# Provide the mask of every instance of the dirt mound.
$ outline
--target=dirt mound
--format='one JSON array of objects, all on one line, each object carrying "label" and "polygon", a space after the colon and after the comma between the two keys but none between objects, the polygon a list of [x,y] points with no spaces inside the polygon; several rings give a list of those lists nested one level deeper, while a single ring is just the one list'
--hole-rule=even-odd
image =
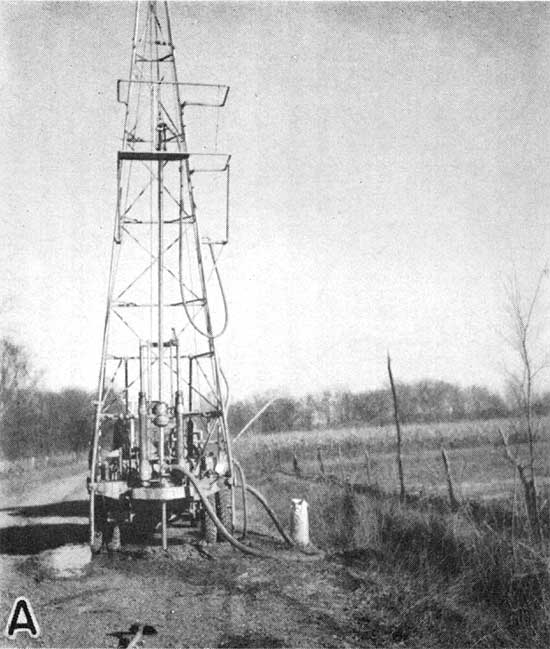
[{"label": "dirt mound", "polygon": [[57,579],[77,578],[85,575],[89,567],[92,558],[92,554],[89,545],[85,544],[68,544],[57,548],[40,553],[36,558],[36,564],[40,572],[46,577]]}]

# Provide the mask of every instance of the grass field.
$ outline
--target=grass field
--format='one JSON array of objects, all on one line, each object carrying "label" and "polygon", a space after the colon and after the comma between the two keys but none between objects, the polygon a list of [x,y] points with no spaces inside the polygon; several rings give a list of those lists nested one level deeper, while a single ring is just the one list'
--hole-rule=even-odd
[{"label": "grass field", "polygon": [[[398,496],[394,432],[391,428],[330,430],[255,436],[236,444],[235,452],[241,457],[251,479],[269,499],[280,516],[288,523],[291,497],[304,497],[310,505],[311,541],[345,562],[360,580],[378,581],[383,610],[392,610],[391,616],[380,619],[365,618],[365,623],[408,646],[468,647],[545,647],[550,645],[549,515],[550,443],[542,431],[537,446],[536,472],[544,542],[534,543],[526,515],[521,486],[509,461],[504,456],[498,428],[518,438],[510,421],[404,427],[403,462],[408,498],[402,503]],[[450,507],[440,450],[442,443],[448,451],[459,508]],[[520,459],[525,460],[528,445],[521,443],[511,445]],[[320,451],[325,475],[323,479],[318,455]]]},{"label": "grass field", "polygon": [[[403,464],[406,487],[413,492],[431,494],[446,491],[446,479],[441,456],[441,447],[445,446],[451,465],[451,471],[457,494],[467,498],[504,497],[514,491],[517,480],[514,469],[504,454],[498,428],[502,429],[509,438],[520,461],[527,462],[528,447],[525,440],[513,444],[518,437],[510,421],[495,420],[486,422],[464,422],[452,424],[412,425],[403,427]],[[253,472],[260,466],[262,471],[292,471],[295,455],[304,474],[314,474],[320,471],[319,454],[326,472],[353,483],[377,485],[386,492],[394,491],[398,486],[395,453],[395,433],[393,427],[365,427],[306,431],[251,436],[236,442],[235,452],[244,458]],[[550,438],[541,425],[537,444],[536,475],[541,486],[550,481]]]}]

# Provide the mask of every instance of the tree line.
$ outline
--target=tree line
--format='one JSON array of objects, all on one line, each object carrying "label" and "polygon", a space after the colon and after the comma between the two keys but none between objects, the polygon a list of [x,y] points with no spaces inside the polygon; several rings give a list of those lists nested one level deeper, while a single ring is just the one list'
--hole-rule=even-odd
[{"label": "tree line", "polygon": [[0,342],[0,455],[10,460],[27,457],[41,457],[70,452],[78,453],[87,450],[91,438],[93,423],[92,393],[79,389],[65,389],[59,392],[38,388],[39,375],[33,369],[25,348],[4,337]]},{"label": "tree line", "polygon": [[[0,339],[0,455],[8,459],[35,456],[40,457],[69,452],[82,452],[88,450],[93,428],[93,393],[79,389],[67,389],[57,392],[40,388],[37,375],[24,348],[8,339]],[[364,425],[388,425],[394,420],[390,387],[368,391],[328,390],[298,398],[287,396],[277,398],[252,425],[252,431],[259,433]],[[515,415],[513,394],[505,401],[500,395],[481,386],[462,387],[443,381],[426,380],[408,384],[397,383],[400,416],[402,423],[430,423],[448,421],[491,419]],[[266,394],[231,403],[228,413],[228,422],[231,433],[236,435],[273,396]],[[550,392],[533,399],[532,406],[534,414],[542,415],[550,413]]]},{"label": "tree line", "polygon": [[[301,398],[287,396],[275,399],[271,405],[251,427],[253,431],[260,433],[364,425],[380,426],[392,424],[394,417],[391,391],[389,387],[356,393],[346,390],[327,390],[317,394],[309,394]],[[512,393],[506,400],[498,394],[482,386],[461,387],[455,384],[438,380],[424,380],[411,383],[396,383],[400,421],[405,424],[418,423],[453,422],[464,420],[483,420],[518,416],[518,404]],[[230,430],[236,435],[270,398],[269,393],[236,402],[230,406],[228,416]],[[550,391],[534,398],[533,410],[536,415],[550,415]]]}]

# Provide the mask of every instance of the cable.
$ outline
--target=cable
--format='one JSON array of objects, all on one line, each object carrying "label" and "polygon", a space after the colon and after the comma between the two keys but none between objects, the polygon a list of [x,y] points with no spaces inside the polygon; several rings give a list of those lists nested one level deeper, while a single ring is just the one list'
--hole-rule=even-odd
[{"label": "cable", "polygon": [[[184,310],[189,322],[196,331],[204,337],[213,340],[221,336],[227,328],[229,319],[228,314],[228,306],[224,288],[213,251],[213,242],[205,242],[209,249],[221,294],[224,312],[224,324],[220,331],[215,334],[203,331],[194,321],[188,309],[184,293],[183,270],[183,224],[180,218],[179,254],[179,286],[182,303]],[[206,294],[204,298],[206,302]]]},{"label": "cable", "polygon": [[218,360],[218,366],[220,375],[225,385],[226,391],[226,396],[224,402],[224,408],[227,420],[228,410],[228,406],[230,399],[230,390],[228,380]]}]

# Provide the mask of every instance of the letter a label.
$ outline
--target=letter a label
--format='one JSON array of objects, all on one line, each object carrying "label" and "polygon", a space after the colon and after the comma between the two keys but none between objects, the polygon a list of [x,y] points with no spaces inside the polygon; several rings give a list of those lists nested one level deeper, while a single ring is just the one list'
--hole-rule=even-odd
[{"label": "letter a label", "polygon": [[27,632],[32,638],[36,638],[40,633],[39,626],[30,603],[25,597],[18,597],[15,601],[12,608],[6,625],[5,634],[8,638],[13,639],[18,632]]}]

